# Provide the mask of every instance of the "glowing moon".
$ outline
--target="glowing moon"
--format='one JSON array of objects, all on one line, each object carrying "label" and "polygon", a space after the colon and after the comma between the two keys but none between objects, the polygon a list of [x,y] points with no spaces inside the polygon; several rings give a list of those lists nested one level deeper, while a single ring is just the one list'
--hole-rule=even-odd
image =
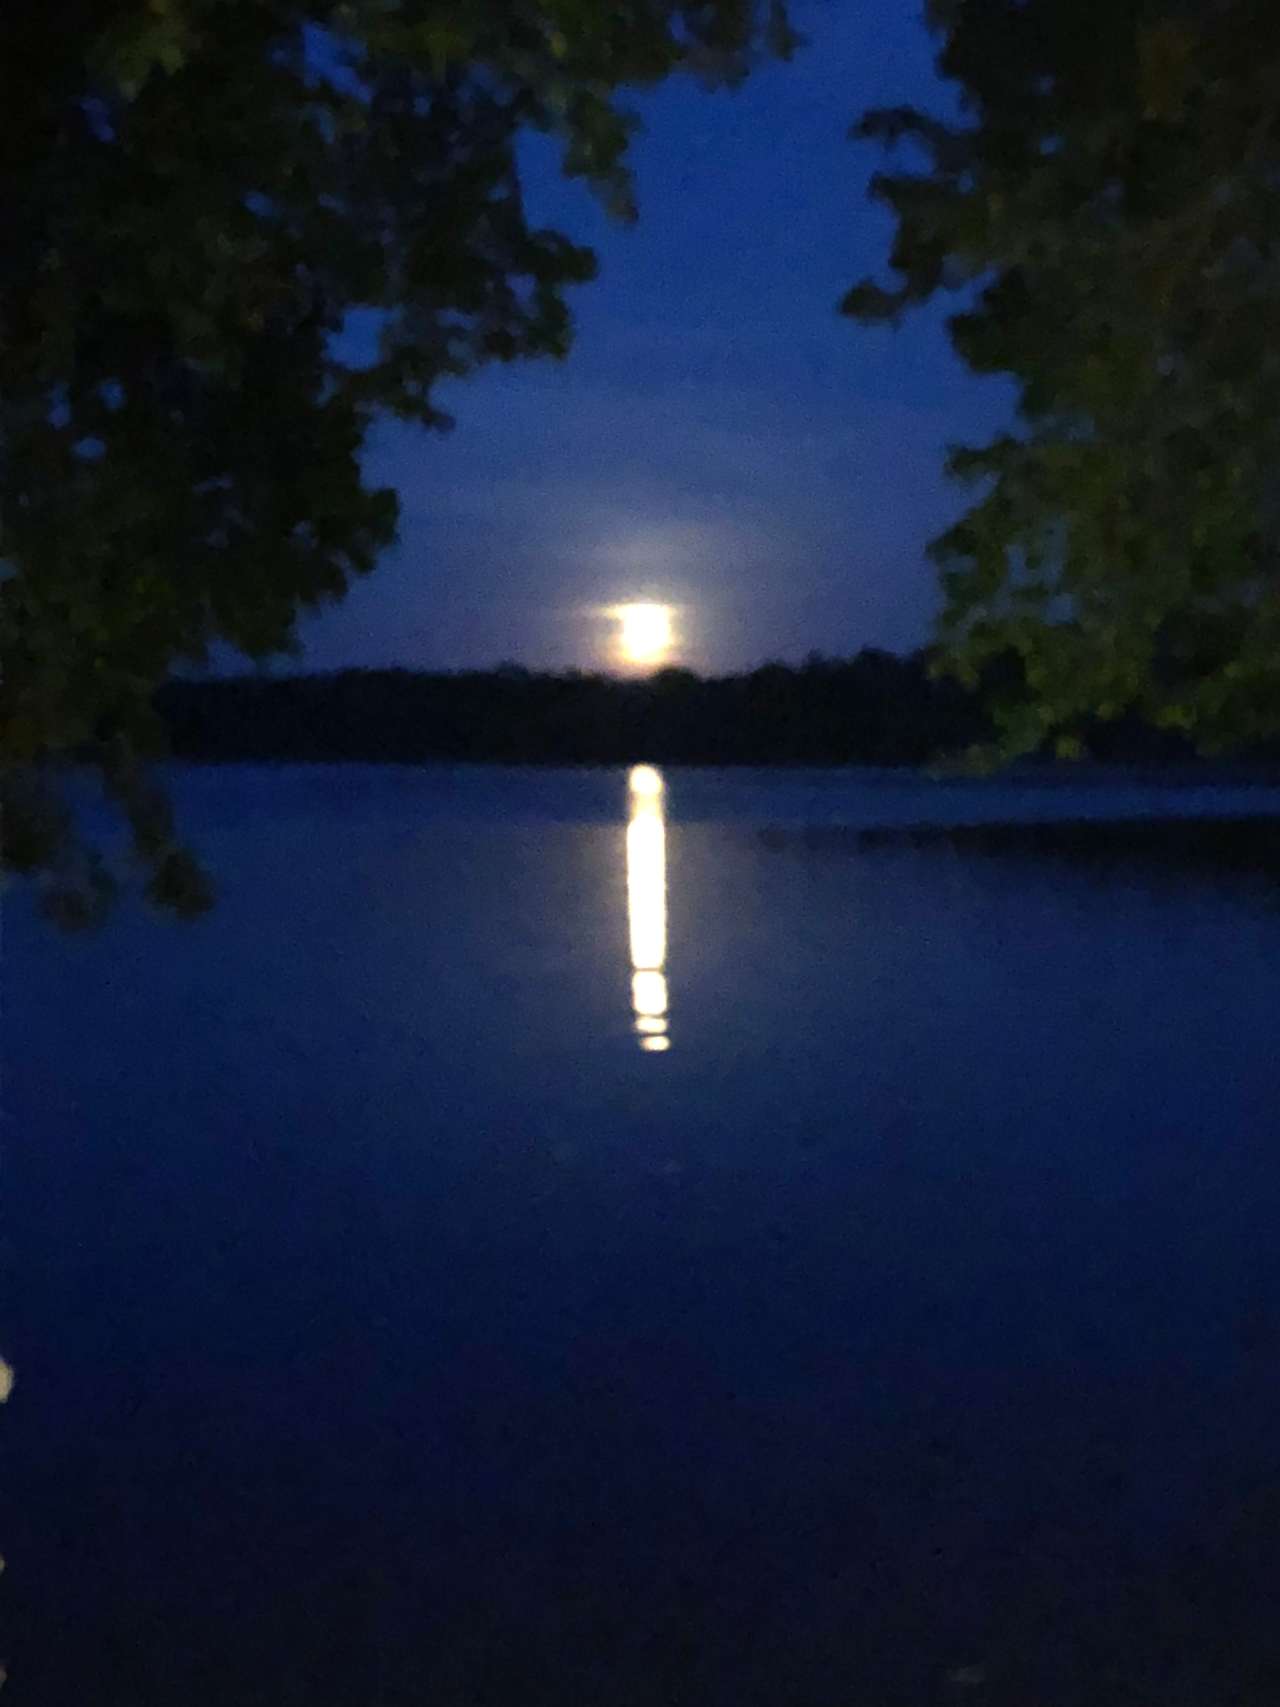
[{"label": "glowing moon", "polygon": [[652,603],[630,603],[614,607],[612,613],[619,623],[618,649],[621,660],[628,665],[639,667],[660,665],[671,655],[675,642],[672,606]]}]

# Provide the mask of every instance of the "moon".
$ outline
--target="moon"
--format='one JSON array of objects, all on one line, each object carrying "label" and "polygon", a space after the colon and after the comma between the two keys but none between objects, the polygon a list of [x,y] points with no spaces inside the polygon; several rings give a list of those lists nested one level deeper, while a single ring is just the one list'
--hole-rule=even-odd
[{"label": "moon", "polygon": [[675,643],[673,607],[655,603],[628,603],[613,607],[612,614],[619,623],[618,650],[621,662],[634,667],[651,667],[661,665],[671,656]]}]

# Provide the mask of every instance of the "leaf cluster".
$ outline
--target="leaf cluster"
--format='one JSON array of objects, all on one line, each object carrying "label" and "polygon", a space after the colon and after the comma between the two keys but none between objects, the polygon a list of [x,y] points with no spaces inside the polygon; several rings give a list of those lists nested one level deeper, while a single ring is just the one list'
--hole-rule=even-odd
[{"label": "leaf cluster", "polygon": [[959,87],[960,117],[951,122],[907,108],[866,114],[856,133],[889,148],[912,147],[918,165],[879,173],[872,190],[896,215],[891,285],[865,280],[846,296],[844,311],[863,322],[890,322],[944,290],[962,297],[949,323],[955,349],[974,372],[1011,376],[1018,388],[1017,426],[983,447],[954,449],[949,469],[974,489],[973,505],[933,546],[947,595],[942,631],[951,667],[972,680],[985,660],[1015,650],[1033,694],[1004,728],[1006,750],[1025,751],[1056,732],[1069,753],[1084,719],[1135,711],[1162,726],[1190,731],[1207,750],[1250,743],[1280,731],[1280,12],[1264,0],[951,0],[932,9],[942,40],[939,69]]},{"label": "leaf cluster", "polygon": [[[52,771],[73,758],[91,763],[126,816],[156,896],[197,907],[204,888],[146,788],[124,781],[161,742],[153,695],[172,671],[201,667],[225,647],[256,660],[292,648],[298,614],[339,597],[395,537],[396,497],[365,483],[359,453],[377,414],[446,427],[437,388],[488,363],[565,354],[571,337],[568,291],[594,276],[592,252],[528,218],[518,143],[532,130],[554,138],[567,173],[586,178],[620,216],[633,212],[625,151],[636,124],[624,93],[683,70],[709,81],[739,79],[762,53],[790,50],[784,12],[763,0],[225,0],[62,0],[4,8],[0,41],[0,569],[5,647],[0,709],[8,863],[47,872],[60,911],[91,915],[109,885],[101,863],[75,835],[70,809],[47,794]],[[356,323],[377,328],[372,352],[351,334]]]}]

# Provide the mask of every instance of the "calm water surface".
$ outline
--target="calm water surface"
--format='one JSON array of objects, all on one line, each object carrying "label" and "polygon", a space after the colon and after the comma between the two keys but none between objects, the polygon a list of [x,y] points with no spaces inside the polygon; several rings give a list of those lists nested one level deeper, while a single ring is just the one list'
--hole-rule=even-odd
[{"label": "calm water surface", "polygon": [[842,825],[1236,805],[1235,797],[1127,782],[1087,793],[814,773],[674,773],[629,795],[626,774],[320,768],[180,773],[185,817],[224,890],[214,916],[183,928],[127,906],[94,938],[54,939],[15,894],[5,917],[7,1190],[14,1392],[3,1418],[10,1683],[18,1707],[294,1706],[922,1707],[1275,1707],[1280,1673],[1280,909],[1262,888],[1168,870],[856,849]]}]

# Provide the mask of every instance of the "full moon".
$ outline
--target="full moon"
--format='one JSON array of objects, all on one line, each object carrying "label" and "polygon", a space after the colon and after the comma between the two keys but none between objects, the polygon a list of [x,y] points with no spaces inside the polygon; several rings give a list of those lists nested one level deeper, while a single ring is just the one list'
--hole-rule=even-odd
[{"label": "full moon", "polygon": [[622,662],[638,667],[661,665],[670,655],[674,646],[673,609],[668,605],[649,603],[630,603],[614,607],[612,613],[619,623],[618,649]]}]

